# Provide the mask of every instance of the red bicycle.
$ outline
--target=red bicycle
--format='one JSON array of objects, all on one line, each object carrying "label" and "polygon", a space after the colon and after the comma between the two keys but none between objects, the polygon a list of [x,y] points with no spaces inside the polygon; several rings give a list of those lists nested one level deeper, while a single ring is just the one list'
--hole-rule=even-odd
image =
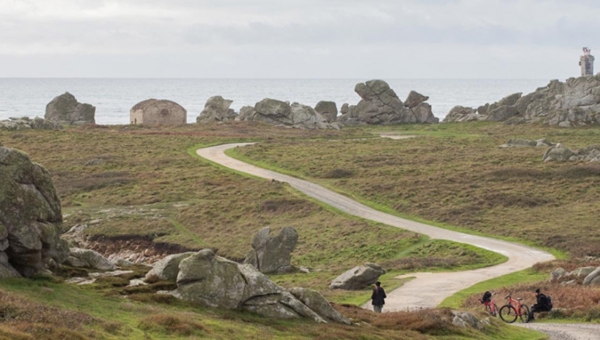
[{"label": "red bicycle", "polygon": [[[490,299],[488,300],[479,299],[479,301],[483,304],[484,304],[486,312],[490,313],[492,316],[496,317],[498,312],[498,308],[494,300],[490,297]],[[496,295],[496,293],[492,293],[492,296]]]},{"label": "red bicycle", "polygon": [[507,305],[502,306],[499,312],[500,318],[504,321],[508,323],[512,323],[516,321],[517,317],[520,318],[521,322],[526,322],[528,318],[530,311],[528,306],[521,303],[521,298],[514,299],[510,294],[505,297],[508,301]]}]

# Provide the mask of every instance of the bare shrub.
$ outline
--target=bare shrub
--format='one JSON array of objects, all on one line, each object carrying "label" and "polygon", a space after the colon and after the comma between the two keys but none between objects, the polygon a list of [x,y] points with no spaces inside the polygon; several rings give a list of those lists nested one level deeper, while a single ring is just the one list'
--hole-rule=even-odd
[{"label": "bare shrub", "polygon": [[156,314],[147,317],[141,320],[138,326],[141,329],[147,331],[152,331],[164,333],[172,335],[189,336],[199,331],[205,331],[206,329],[200,324],[192,320],[188,320],[179,316],[163,314]]},{"label": "bare shrub", "polygon": [[402,331],[415,331],[424,334],[434,335],[437,334],[448,334],[457,328],[452,324],[453,317],[451,310],[446,308],[436,309],[423,309],[415,311],[399,312],[392,312],[380,314],[376,314],[372,312],[353,305],[338,305],[334,304],[333,306],[344,315],[355,321],[361,321],[369,323],[379,329],[395,330]]},{"label": "bare shrub", "polygon": [[332,170],[324,172],[321,176],[323,178],[329,178],[333,179],[346,178],[352,177],[354,174],[354,172],[350,170],[336,168]]},{"label": "bare shrub", "polygon": [[309,205],[310,203],[306,201],[302,200],[295,200],[282,199],[278,200],[267,200],[262,203],[262,210],[264,211],[271,212],[284,213],[298,211],[303,211],[306,209],[310,209]]},{"label": "bare shrub", "polygon": [[110,187],[118,187],[135,181],[129,172],[106,172],[88,175],[88,174],[65,172],[53,174],[53,180],[58,193],[61,197],[67,195],[77,192],[85,192]]},{"label": "bare shrub", "polygon": [[590,164],[592,165],[588,165],[570,166],[561,168],[555,171],[554,176],[572,179],[584,178],[589,177],[600,176],[600,165]]}]

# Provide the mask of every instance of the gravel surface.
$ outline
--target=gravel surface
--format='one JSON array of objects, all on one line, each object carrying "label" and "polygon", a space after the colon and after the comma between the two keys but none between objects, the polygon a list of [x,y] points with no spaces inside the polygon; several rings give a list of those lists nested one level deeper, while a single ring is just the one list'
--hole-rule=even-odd
[{"label": "gravel surface", "polygon": [[561,324],[541,323],[537,323],[520,324],[514,324],[517,326],[537,330],[549,335],[551,340],[600,340],[600,325],[596,324]]}]

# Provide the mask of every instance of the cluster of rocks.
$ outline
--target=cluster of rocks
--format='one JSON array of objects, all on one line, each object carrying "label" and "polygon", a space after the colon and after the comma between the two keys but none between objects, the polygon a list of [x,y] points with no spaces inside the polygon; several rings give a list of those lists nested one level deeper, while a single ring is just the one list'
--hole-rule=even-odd
[{"label": "cluster of rocks", "polygon": [[7,120],[0,120],[0,130],[4,129],[5,130],[15,131],[24,130],[28,130],[32,129],[37,130],[56,130],[64,128],[60,124],[38,117],[32,119],[28,117],[23,117],[19,118],[11,117]]},{"label": "cluster of rocks", "polygon": [[290,227],[284,227],[277,236],[269,236],[271,230],[268,226],[259,231],[252,241],[252,248],[246,256],[244,263],[252,265],[263,273],[286,273],[294,271],[291,261],[291,254],[298,242],[298,234],[294,228]]},{"label": "cluster of rocks", "polygon": [[553,271],[550,276],[550,282],[561,282],[565,285],[572,285],[580,283],[585,286],[600,286],[600,267],[589,266],[587,267],[581,267],[569,272],[562,268],[558,268]]},{"label": "cluster of rocks", "polygon": [[600,146],[591,146],[584,148],[580,149],[572,150],[559,143],[547,150],[543,157],[543,162],[555,161],[559,162],[572,161],[580,161],[593,162],[597,163],[600,162]]},{"label": "cluster of rocks", "polygon": [[520,147],[552,147],[557,145],[548,141],[544,138],[541,139],[536,140],[514,139],[510,139],[504,144],[500,145],[501,148]]},{"label": "cluster of rocks", "polygon": [[95,124],[95,114],[96,108],[89,104],[79,103],[75,97],[70,92],[66,92],[63,94],[56,97],[47,104],[44,118],[48,121],[64,125],[72,125]]},{"label": "cluster of rocks", "polygon": [[342,115],[338,118],[338,122],[348,125],[374,124],[379,125],[409,123],[438,123],[439,119],[434,116],[431,109],[431,105],[425,102],[430,98],[411,90],[404,104],[384,80],[371,80],[364,83],[357,84],[354,91],[361,97],[361,101],[356,105],[348,105],[344,104],[342,108]]},{"label": "cluster of rocks", "polygon": [[146,281],[153,281],[157,279],[173,281],[177,283],[177,289],[168,293],[180,299],[191,301],[207,306],[226,309],[250,311],[266,317],[285,319],[305,317],[321,323],[334,322],[346,324],[350,324],[349,320],[336,311],[318,292],[303,288],[294,288],[287,290],[277,285],[253,266],[249,264],[239,264],[216,255],[211,249],[205,249],[195,253],[187,253],[168,256],[155,264],[154,268],[147,274]]},{"label": "cluster of rocks", "polygon": [[371,80],[356,85],[355,92],[361,97],[361,101],[356,105],[343,104],[339,117],[336,103],[331,101],[320,101],[314,108],[298,103],[290,103],[274,99],[266,98],[252,106],[245,106],[240,109],[240,113],[236,114],[230,107],[232,101],[219,96],[209,98],[204,109],[197,119],[197,123],[221,122],[234,120],[241,121],[258,121],[276,125],[310,129],[339,129],[344,125],[382,124],[421,123],[438,123],[439,119],[433,116],[431,106],[426,102],[429,98],[411,90],[404,104],[384,80]]},{"label": "cluster of rocks", "polygon": [[49,173],[44,167],[31,161],[28,155],[20,151],[5,147],[0,144],[0,278],[19,276],[31,277],[36,274],[46,272],[51,267],[64,262],[69,254],[68,243],[60,238],[62,218],[61,206]]},{"label": "cluster of rocks", "polygon": [[298,128],[313,129],[340,129],[340,125],[336,123],[331,123],[314,109],[308,106],[297,103],[291,103],[274,99],[266,98],[257,103],[254,107],[250,106],[246,106],[242,107],[239,114],[229,107],[233,101],[225,99],[220,96],[215,96],[208,99],[204,109],[197,118],[197,123],[201,124],[205,123],[222,122],[235,120],[240,121],[257,121],[275,125]]},{"label": "cluster of rocks", "polygon": [[564,82],[553,80],[547,86],[539,88],[535,91],[526,95],[519,93],[512,94],[492,104],[486,104],[475,109],[461,106],[454,107],[445,117],[444,122],[461,122],[485,120],[490,121],[502,121],[508,124],[531,123],[541,123],[555,126],[568,127],[600,124],[600,74],[595,76],[587,76],[576,78],[571,78]]},{"label": "cluster of rocks", "polygon": [[357,290],[361,290],[377,282],[378,278],[386,272],[379,265],[372,263],[365,263],[364,265],[355,267],[345,272],[333,280],[329,288],[332,289]]},{"label": "cluster of rocks", "polygon": [[237,119],[241,121],[257,121],[275,125],[286,126],[310,129],[340,129],[341,125],[335,122],[329,124],[326,119],[314,109],[312,107],[298,103],[289,104],[289,102],[266,98],[257,103],[254,107],[243,107]]}]

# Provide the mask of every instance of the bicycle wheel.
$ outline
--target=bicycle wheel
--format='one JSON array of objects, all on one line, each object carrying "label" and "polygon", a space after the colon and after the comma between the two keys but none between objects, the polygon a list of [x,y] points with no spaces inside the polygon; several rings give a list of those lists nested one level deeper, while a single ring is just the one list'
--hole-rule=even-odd
[{"label": "bicycle wheel", "polygon": [[508,323],[512,323],[516,321],[518,315],[516,310],[515,309],[512,305],[505,305],[499,310],[500,317],[503,321]]},{"label": "bicycle wheel", "polygon": [[520,312],[519,315],[520,321],[524,323],[527,322],[530,312],[529,308],[528,306],[523,304],[524,305],[521,305],[519,312]]},{"label": "bicycle wheel", "polygon": [[494,303],[493,302],[492,315],[495,317],[497,317],[498,310],[498,306]]}]

